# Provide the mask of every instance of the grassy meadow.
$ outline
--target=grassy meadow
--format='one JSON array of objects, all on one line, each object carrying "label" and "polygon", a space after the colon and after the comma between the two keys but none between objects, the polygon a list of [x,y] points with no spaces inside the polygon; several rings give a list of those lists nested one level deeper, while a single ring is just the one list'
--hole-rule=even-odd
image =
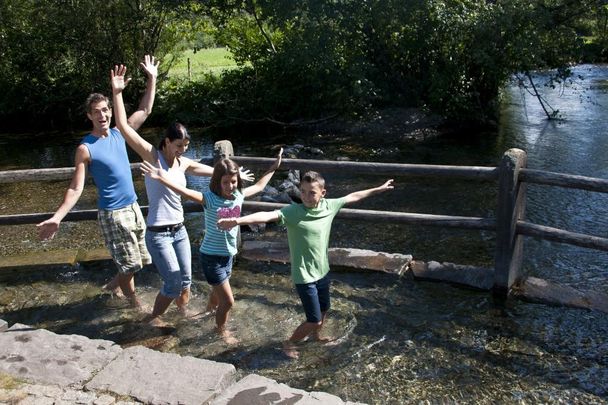
[{"label": "grassy meadow", "polygon": [[223,47],[217,48],[207,48],[196,51],[190,50],[186,51],[179,56],[176,62],[171,68],[169,74],[170,77],[188,77],[188,60],[190,60],[191,72],[191,78],[195,79],[199,76],[205,73],[214,73],[218,74],[227,69],[235,68],[236,64],[232,58],[230,51]]}]

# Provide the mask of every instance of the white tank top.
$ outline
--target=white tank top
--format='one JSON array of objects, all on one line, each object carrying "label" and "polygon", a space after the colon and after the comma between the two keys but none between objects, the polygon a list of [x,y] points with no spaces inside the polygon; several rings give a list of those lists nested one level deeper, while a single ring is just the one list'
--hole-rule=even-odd
[{"label": "white tank top", "polygon": [[[177,224],[183,222],[184,218],[181,196],[165,186],[160,181],[152,179],[145,175],[145,182],[147,197],[148,195],[149,209],[147,219],[147,226],[161,226]],[[163,169],[167,171],[170,180],[186,188],[186,177],[181,167],[173,168],[169,168],[161,152],[157,151],[158,158]],[[182,162],[177,161],[180,166]]]}]

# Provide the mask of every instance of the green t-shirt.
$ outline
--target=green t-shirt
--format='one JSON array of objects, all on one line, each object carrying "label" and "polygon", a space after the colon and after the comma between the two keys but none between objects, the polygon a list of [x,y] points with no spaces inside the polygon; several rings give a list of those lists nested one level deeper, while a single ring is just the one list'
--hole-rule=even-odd
[{"label": "green t-shirt", "polygon": [[307,208],[302,204],[292,204],[283,208],[278,212],[280,224],[284,224],[287,228],[291,263],[291,272],[294,283],[299,284],[311,283],[324,277],[329,271],[328,247],[332,222],[337,213],[345,205],[345,198],[337,199],[321,199],[317,208]]}]

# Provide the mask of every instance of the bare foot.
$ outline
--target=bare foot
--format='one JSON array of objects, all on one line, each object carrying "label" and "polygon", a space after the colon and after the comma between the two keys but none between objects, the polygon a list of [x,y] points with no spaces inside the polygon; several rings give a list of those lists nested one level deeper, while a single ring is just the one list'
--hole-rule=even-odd
[{"label": "bare foot", "polygon": [[292,342],[288,340],[283,342],[283,351],[285,355],[289,358],[294,360],[299,358],[299,353],[297,350],[297,346]]},{"label": "bare foot", "polygon": [[235,345],[239,343],[239,340],[234,337],[231,332],[225,329],[219,329],[215,328],[220,336],[224,341],[226,344],[231,345]]},{"label": "bare foot", "polygon": [[134,294],[133,295],[126,297],[129,302],[129,306],[134,309],[135,309],[139,312],[144,313],[149,313],[151,312],[151,308],[146,305],[143,304],[138,297]]},{"label": "bare foot", "polygon": [[102,290],[106,291],[110,293],[118,298],[125,298],[125,296],[120,288],[114,280],[114,279],[102,286]]},{"label": "bare foot", "polygon": [[212,311],[203,311],[201,312],[196,313],[190,312],[187,316],[187,318],[195,320],[201,319],[205,318],[214,314],[214,312]]},{"label": "bare foot", "polygon": [[154,316],[150,314],[148,315],[142,319],[142,322],[146,323],[151,326],[153,327],[160,328],[164,328],[169,326],[166,322],[162,321],[158,316]]},{"label": "bare foot", "polygon": [[337,340],[336,339],[336,338],[331,336],[327,336],[311,335],[310,337],[310,341],[313,341],[321,343],[326,345],[330,345]]}]

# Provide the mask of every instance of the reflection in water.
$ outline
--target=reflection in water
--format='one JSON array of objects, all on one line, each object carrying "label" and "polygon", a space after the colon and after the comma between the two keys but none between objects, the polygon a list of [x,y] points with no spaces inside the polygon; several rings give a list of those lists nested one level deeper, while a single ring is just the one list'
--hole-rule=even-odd
[{"label": "reflection in water", "polygon": [[[300,360],[291,363],[281,354],[281,342],[302,320],[300,305],[288,275],[288,266],[238,261],[231,281],[236,301],[230,324],[241,343],[229,348],[214,336],[212,318],[184,320],[172,308],[165,319],[173,326],[160,330],[140,325],[141,315],[126,307],[123,301],[101,292],[99,287],[115,273],[107,261],[79,267],[25,271],[1,282],[0,313],[9,322],[22,322],[64,333],[75,333],[113,340],[125,346],[135,344],[232,363],[242,373],[257,373],[301,389],[327,391],[349,400],[372,403],[457,402],[605,403],[608,395],[608,316],[601,313],[518,302],[497,303],[486,293],[374,273],[333,271],[332,303],[327,331],[339,340],[335,347],[304,343]],[[378,148],[373,139],[361,144],[328,141],[319,144],[328,159],[344,155],[354,159],[414,163],[495,166],[506,149],[516,147],[528,151],[528,167],[608,179],[608,118],[605,113],[608,67],[580,66],[574,73],[582,75],[594,102],[581,101],[580,92],[570,88],[546,94],[551,104],[562,111],[565,121],[546,122],[536,102],[513,88],[507,89],[499,133],[439,139],[420,144]],[[355,221],[335,220],[331,245],[413,254],[415,258],[492,266],[494,233],[409,226],[367,224]],[[398,178],[398,189],[355,207],[425,213],[494,217],[496,185],[480,182],[405,178]],[[528,189],[527,219],[532,222],[605,237],[608,228],[607,195],[531,184]],[[524,267],[529,274],[558,282],[605,292],[608,286],[606,253],[526,238]],[[22,251],[44,252],[64,247],[92,247],[102,244],[95,222],[64,224],[56,240],[43,245],[36,241],[33,227],[0,227],[2,256]],[[0,185],[0,205],[3,213],[51,211],[57,207],[68,181],[36,184]],[[0,151],[1,168],[27,168],[44,156],[39,167],[72,165],[58,157],[73,154],[73,142],[35,151],[20,149],[8,140]],[[354,178],[347,173],[327,173],[330,198],[384,181],[371,175]],[[136,277],[145,302],[151,306],[161,282],[155,272],[147,269]],[[194,277],[192,309],[203,311],[209,289],[198,273]],[[196,255],[202,232],[202,214],[188,214],[186,221]],[[190,153],[197,158],[211,156],[211,141],[195,136]],[[239,153],[266,157],[269,146],[253,142],[236,146]],[[90,185],[77,208],[94,208],[95,196]],[[205,180],[188,178],[191,187],[206,187]],[[142,182],[138,181],[139,200],[145,204]],[[316,137],[294,141],[312,144],[320,140]],[[281,228],[271,228],[279,238],[285,238]]]}]

